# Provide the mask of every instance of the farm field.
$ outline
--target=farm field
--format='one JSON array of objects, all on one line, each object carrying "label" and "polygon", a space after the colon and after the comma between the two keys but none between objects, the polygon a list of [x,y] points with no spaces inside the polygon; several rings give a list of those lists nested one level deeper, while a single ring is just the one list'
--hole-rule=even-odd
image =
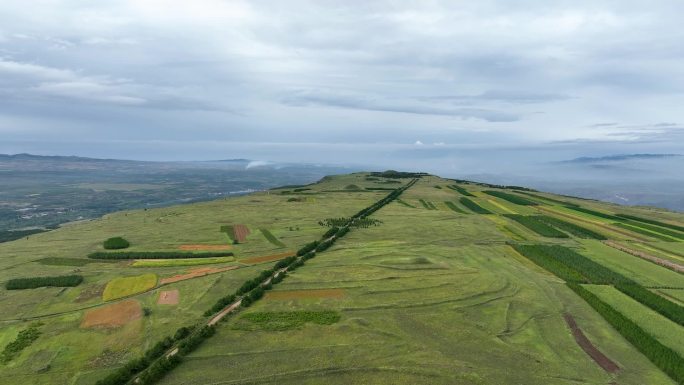
[{"label": "farm field", "polygon": [[[681,242],[634,238],[633,233],[609,230],[615,221],[567,208],[568,203],[611,214],[621,213],[682,224],[684,217],[653,209],[627,208],[538,192],[528,195],[495,186],[458,182],[424,174],[395,200],[370,213],[371,225],[344,227],[345,220],[382,199],[412,179],[359,173],[324,178],[317,184],[268,190],[240,197],[155,209],[121,212],[0,245],[0,282],[19,277],[81,275],[84,280],[78,287],[48,287],[10,291],[0,288],[0,350],[16,339],[21,331],[35,326],[40,336],[0,367],[0,374],[13,383],[93,385],[184,326],[205,325],[216,313],[205,313],[220,299],[237,292],[262,272],[281,262],[288,271],[249,304],[235,307],[196,348],[183,353],[179,364],[154,383],[165,384],[577,384],[677,384],[675,380],[653,363],[561,279],[515,251],[510,244],[554,244],[568,247],[595,262],[638,283],[662,298],[684,305],[684,275],[610,247],[595,239],[584,239],[569,230],[563,239],[544,236],[505,215],[548,216],[600,233],[617,242],[657,248],[662,253],[682,253]],[[608,285],[583,285],[659,340],[684,356],[684,328]],[[87,254],[103,251],[102,240],[120,235],[131,243],[126,252],[206,252],[230,250],[232,257],[141,260],[91,260]],[[296,269],[288,267],[298,250],[325,234],[341,234],[335,244],[309,248],[319,250]],[[603,369],[577,342],[578,329],[590,344],[618,367],[614,370]],[[576,324],[575,335],[567,322],[569,316]]]}]

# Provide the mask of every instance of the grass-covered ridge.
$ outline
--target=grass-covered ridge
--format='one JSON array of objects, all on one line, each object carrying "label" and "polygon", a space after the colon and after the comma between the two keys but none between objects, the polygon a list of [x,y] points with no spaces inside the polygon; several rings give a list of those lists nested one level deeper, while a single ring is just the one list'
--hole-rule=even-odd
[{"label": "grass-covered ridge", "polygon": [[[40,335],[0,368],[0,375],[38,385],[60,383],[112,385],[121,383],[176,385],[192,383],[317,384],[378,383],[406,384],[515,383],[546,385],[550,382],[617,383],[623,385],[676,384],[673,378],[643,354],[644,346],[634,344],[562,281],[609,293],[633,304],[628,310],[599,297],[648,334],[655,325],[670,325],[661,329],[679,336],[682,296],[681,274],[604,244],[602,239],[675,263],[682,263],[683,245],[675,238],[667,242],[624,229],[614,223],[678,231],[628,218],[609,219],[567,208],[571,204],[601,213],[623,213],[677,225],[684,223],[682,215],[654,209],[622,207],[544,193],[526,195],[523,191],[423,176],[399,196],[392,191],[373,188],[405,187],[411,180],[357,173],[330,177],[305,187],[290,187],[284,196],[278,189],[208,202],[120,213],[0,245],[0,282],[19,277],[79,274],[86,280],[75,288],[48,287],[7,292],[0,303],[0,350],[36,321],[41,321]],[[620,367],[616,373],[606,373],[577,343],[563,317],[567,312],[592,345]],[[563,238],[546,237],[503,215],[513,213],[534,219],[567,235]],[[231,245],[220,227],[239,224],[254,231],[245,242]],[[132,246],[122,251],[101,251],[103,239],[122,233]],[[492,189],[534,200],[538,205],[518,205],[483,192]],[[450,187],[456,183],[473,195],[468,199],[490,214],[479,215],[458,200],[464,196]],[[205,255],[228,249],[211,258],[167,258],[172,253]],[[110,282],[122,296],[107,302],[102,297]],[[123,259],[90,259],[93,252],[127,256]],[[659,329],[654,341],[670,347],[672,340]],[[138,285],[141,275],[156,274],[156,284]],[[97,327],[85,326],[86,314],[100,314]],[[288,248],[281,249],[258,229],[266,229]],[[135,253],[160,259],[127,258]],[[427,210],[420,201],[432,203],[436,210]],[[358,186],[361,191],[345,191],[348,185]],[[297,203],[287,202],[290,197],[302,198]]]}]

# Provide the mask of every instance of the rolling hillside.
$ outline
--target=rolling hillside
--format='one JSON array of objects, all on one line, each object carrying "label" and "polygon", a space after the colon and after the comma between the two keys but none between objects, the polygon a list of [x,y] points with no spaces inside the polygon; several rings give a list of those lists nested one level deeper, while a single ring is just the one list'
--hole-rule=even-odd
[{"label": "rolling hillside", "polygon": [[684,215],[661,210],[626,207],[523,189],[444,179],[427,174],[361,173],[327,177],[316,184],[286,187],[233,198],[153,209],[119,212],[0,245],[0,374],[10,383],[45,384],[352,384],[679,384],[684,378]]}]

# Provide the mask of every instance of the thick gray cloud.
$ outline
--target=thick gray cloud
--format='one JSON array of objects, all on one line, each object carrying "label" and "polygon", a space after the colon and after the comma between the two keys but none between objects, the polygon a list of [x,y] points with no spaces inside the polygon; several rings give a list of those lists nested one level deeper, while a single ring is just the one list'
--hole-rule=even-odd
[{"label": "thick gray cloud", "polygon": [[[684,3],[676,0],[644,1],[432,1],[428,2],[260,1],[99,1],[93,2],[41,0],[28,3],[1,2],[0,11],[0,152],[67,153],[94,156],[157,159],[258,158],[273,160],[370,163],[385,165],[433,167],[421,160],[440,160],[446,168],[477,167],[478,158],[503,159],[510,149],[535,149],[529,161],[630,151],[641,152],[670,151],[684,145],[682,107],[684,99],[684,31],[681,27]],[[462,162],[467,153],[473,162]]]}]

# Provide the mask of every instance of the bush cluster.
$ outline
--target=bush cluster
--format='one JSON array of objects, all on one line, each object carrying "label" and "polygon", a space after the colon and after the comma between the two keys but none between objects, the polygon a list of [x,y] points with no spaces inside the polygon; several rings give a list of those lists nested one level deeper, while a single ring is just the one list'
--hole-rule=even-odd
[{"label": "bush cluster", "polygon": [[14,356],[33,343],[41,334],[39,327],[43,324],[39,323],[30,325],[27,329],[20,331],[15,339],[6,346],[0,355],[0,362],[5,363],[11,361]]},{"label": "bush cluster", "polygon": [[131,245],[130,244],[127,240],[121,237],[113,237],[104,241],[103,244],[104,249],[110,250],[123,249],[127,248]]}]

